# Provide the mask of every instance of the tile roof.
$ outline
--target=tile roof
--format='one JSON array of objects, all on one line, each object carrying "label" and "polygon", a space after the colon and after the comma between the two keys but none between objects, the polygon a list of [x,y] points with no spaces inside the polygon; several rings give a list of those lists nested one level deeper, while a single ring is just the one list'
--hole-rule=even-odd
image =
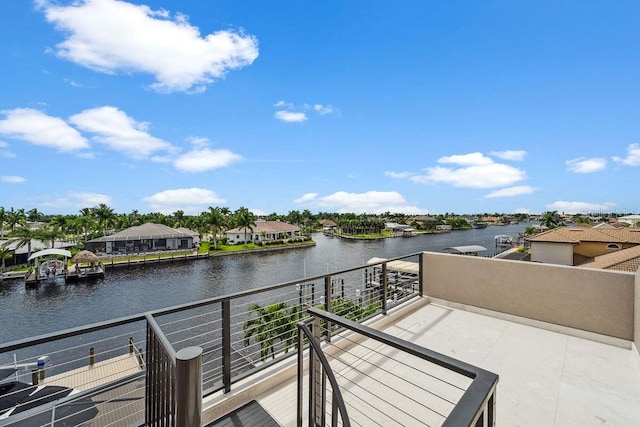
[{"label": "tile roof", "polygon": [[640,266],[640,245],[595,257],[593,261],[580,265],[581,267],[596,268],[621,271],[636,272]]},{"label": "tile roof", "polygon": [[526,239],[531,242],[576,243],[584,242],[623,243],[640,244],[640,229],[626,228],[622,229],[610,228],[561,227],[558,227],[541,233]]}]

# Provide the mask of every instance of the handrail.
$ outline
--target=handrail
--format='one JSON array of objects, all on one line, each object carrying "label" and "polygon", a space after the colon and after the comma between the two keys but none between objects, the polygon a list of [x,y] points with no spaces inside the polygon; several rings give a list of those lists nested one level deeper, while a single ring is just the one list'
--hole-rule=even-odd
[{"label": "handrail", "polygon": [[[29,346],[36,345],[59,339],[71,337],[112,327],[145,320],[147,315],[160,316],[223,302],[225,300],[232,300],[264,292],[283,288],[297,284],[302,280],[309,282],[322,279],[328,276],[343,274],[362,269],[369,266],[364,265],[334,272],[281,283],[273,285],[269,285],[261,287],[197,301],[173,306],[167,308],[157,309],[106,321],[98,322],[85,326],[77,327],[51,333],[43,334],[32,338],[28,338],[17,340],[4,344],[0,344],[0,353],[4,352],[8,352]],[[420,255],[421,251],[407,255],[386,259],[384,263]]]},{"label": "handrail", "polygon": [[[333,404],[338,406],[343,426],[350,427],[350,422],[342,394],[332,369],[318,342],[304,321],[298,324],[299,335],[298,342],[299,359],[298,363],[300,376],[303,358],[302,351],[303,353],[304,340],[301,335],[306,336],[310,345],[310,358],[314,357],[312,356],[311,351],[317,356],[323,368],[323,372],[329,380],[332,388]],[[301,398],[302,378],[299,376],[298,381],[299,392],[298,390],[298,407],[297,426],[301,427],[302,423]],[[311,362],[309,366],[310,378],[310,387],[313,382],[314,368]],[[334,410],[332,420],[332,426],[338,425]],[[310,410],[309,417],[310,422],[309,425],[313,424],[312,420],[313,416]],[[316,396],[310,393],[310,396]]]},{"label": "handrail", "polygon": [[312,315],[331,323],[336,324],[397,349],[455,372],[473,380],[443,424],[445,426],[474,425],[495,390],[498,380],[498,375],[454,358],[400,339],[391,335],[314,307],[308,307],[308,312]]}]

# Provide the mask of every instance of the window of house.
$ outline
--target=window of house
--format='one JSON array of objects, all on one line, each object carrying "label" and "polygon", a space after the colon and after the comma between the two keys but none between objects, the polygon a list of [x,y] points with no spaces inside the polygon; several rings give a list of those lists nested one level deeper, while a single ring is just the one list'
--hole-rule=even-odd
[{"label": "window of house", "polygon": [[618,250],[621,249],[620,245],[615,243],[611,243],[607,245],[607,249],[614,249]]}]

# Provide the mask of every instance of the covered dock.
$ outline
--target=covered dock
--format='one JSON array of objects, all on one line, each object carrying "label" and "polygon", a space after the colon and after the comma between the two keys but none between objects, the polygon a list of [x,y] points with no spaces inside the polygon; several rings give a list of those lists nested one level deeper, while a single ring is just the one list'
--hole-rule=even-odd
[{"label": "covered dock", "polygon": [[460,246],[448,247],[444,249],[454,254],[468,255],[477,256],[479,252],[487,251],[487,248],[479,245],[468,245],[464,246]]},{"label": "covered dock", "polygon": [[28,257],[28,262],[34,261],[34,265],[29,270],[25,276],[25,284],[28,286],[36,285],[42,281],[54,281],[59,277],[66,277],[67,271],[67,259],[71,257],[71,252],[67,250],[53,248],[39,251],[34,253]]}]

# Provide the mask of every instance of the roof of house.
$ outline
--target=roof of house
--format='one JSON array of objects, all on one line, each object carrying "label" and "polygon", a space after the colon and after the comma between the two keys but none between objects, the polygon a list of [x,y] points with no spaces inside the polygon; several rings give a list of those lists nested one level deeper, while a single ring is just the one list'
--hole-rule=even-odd
[{"label": "roof of house", "polygon": [[526,239],[531,242],[569,243],[576,244],[584,242],[622,243],[640,244],[640,229],[626,228],[596,228],[574,227],[558,227],[541,233]]},{"label": "roof of house", "polygon": [[[292,224],[286,223],[279,221],[257,221],[253,229],[253,233],[259,233],[264,232],[268,233],[287,232],[291,232],[300,231],[300,227]],[[227,230],[226,233],[245,233],[245,227],[239,227],[233,229]],[[247,231],[251,231],[248,228]]]},{"label": "roof of house", "polygon": [[320,224],[324,226],[328,226],[333,227],[337,226],[336,222],[332,221],[334,220],[327,219],[323,219],[319,221]]},{"label": "roof of house", "polygon": [[593,261],[579,265],[582,267],[596,268],[621,271],[636,272],[640,267],[640,245],[626,249],[620,250],[607,254],[595,257]]},{"label": "roof of house", "polygon": [[186,234],[190,235],[194,237],[198,237],[199,235],[199,233],[195,231],[185,227],[178,227],[176,230]]},{"label": "roof of house", "polygon": [[421,216],[416,216],[409,218],[410,221],[423,222],[435,222],[439,221],[435,218],[430,216],[423,215],[419,215]]},{"label": "roof of house", "polygon": [[152,239],[179,238],[192,238],[192,234],[185,233],[162,224],[150,223],[146,223],[138,226],[134,226],[110,235],[90,240],[89,242],[100,242],[133,240]]}]

